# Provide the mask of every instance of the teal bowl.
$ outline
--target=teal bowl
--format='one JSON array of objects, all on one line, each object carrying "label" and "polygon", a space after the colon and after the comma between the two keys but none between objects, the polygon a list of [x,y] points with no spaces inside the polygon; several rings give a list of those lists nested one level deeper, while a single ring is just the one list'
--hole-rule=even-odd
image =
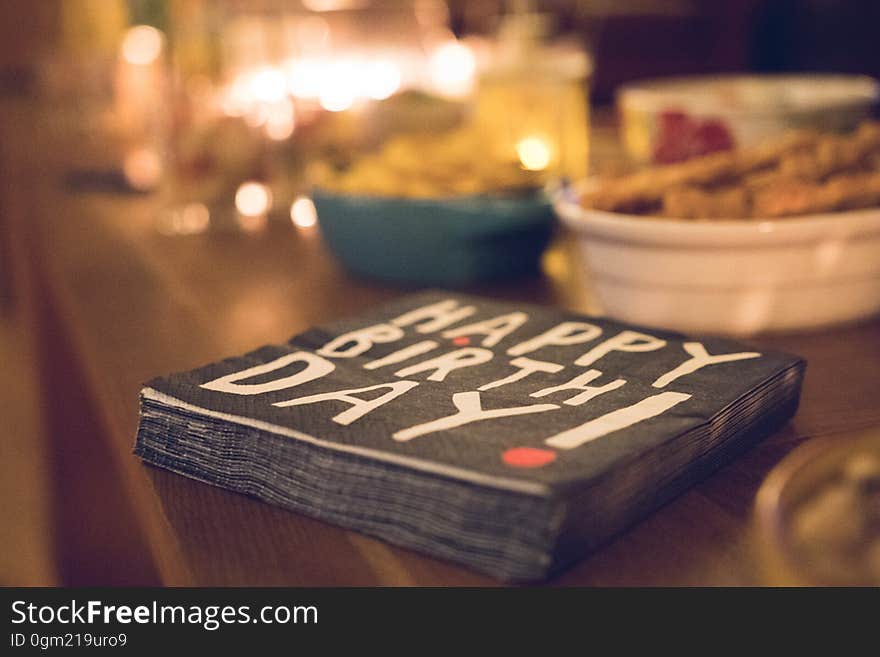
[{"label": "teal bowl", "polygon": [[314,190],[313,197],[323,238],[331,250],[348,269],[357,274],[403,283],[457,286],[524,275],[538,271],[541,255],[550,239],[554,221],[552,205],[544,191],[516,197],[482,195],[440,199],[420,199],[362,196]]}]

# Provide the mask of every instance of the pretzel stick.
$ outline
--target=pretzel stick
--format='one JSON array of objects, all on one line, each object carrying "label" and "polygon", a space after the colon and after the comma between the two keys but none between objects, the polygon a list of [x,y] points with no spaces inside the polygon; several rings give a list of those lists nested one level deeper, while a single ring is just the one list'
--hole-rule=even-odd
[{"label": "pretzel stick", "polygon": [[698,186],[718,184],[776,164],[786,155],[814,145],[819,137],[816,133],[807,131],[791,132],[778,139],[746,150],[720,152],[678,164],[642,171],[609,181],[593,192],[584,196],[582,202],[585,206],[610,211],[638,211],[643,208],[660,205],[666,192],[672,187]]},{"label": "pretzel stick", "polygon": [[752,201],[752,216],[768,218],[829,212],[870,207],[880,205],[880,171],[853,175],[836,176],[824,183],[812,183],[799,181],[785,182],[768,186],[755,192]]}]

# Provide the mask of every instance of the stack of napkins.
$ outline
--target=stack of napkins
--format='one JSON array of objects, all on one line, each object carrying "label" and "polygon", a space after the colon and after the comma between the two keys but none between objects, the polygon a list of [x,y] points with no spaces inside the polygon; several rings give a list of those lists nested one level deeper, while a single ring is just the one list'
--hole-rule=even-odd
[{"label": "stack of napkins", "polygon": [[450,293],[427,293],[411,296],[360,317],[309,330],[284,344],[269,346],[187,372],[155,379],[143,389],[136,453],[148,463],[511,580],[538,580],[579,557],[659,506],[786,421],[796,411],[804,369],[802,359],[721,339],[698,339],[540,307],[496,302]]}]

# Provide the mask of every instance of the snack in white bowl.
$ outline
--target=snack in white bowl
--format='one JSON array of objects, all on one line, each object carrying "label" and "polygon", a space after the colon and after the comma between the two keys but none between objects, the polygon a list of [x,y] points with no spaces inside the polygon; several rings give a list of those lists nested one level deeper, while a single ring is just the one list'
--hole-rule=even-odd
[{"label": "snack in white bowl", "polygon": [[593,285],[604,312],[619,320],[690,332],[744,335],[760,332],[805,330],[864,319],[880,311],[880,126],[867,123],[849,138],[795,133],[757,147],[708,156],[680,164],[648,170],[559,194],[555,204],[557,214],[577,235]]}]

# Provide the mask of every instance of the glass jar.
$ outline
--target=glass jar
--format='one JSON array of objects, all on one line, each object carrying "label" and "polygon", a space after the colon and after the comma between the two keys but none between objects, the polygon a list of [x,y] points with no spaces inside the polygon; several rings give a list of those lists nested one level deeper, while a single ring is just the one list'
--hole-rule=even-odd
[{"label": "glass jar", "polygon": [[477,98],[476,120],[483,130],[492,135],[502,153],[517,160],[523,168],[541,173],[547,180],[562,178],[581,179],[587,175],[589,156],[589,119],[588,86],[592,68],[589,56],[578,44],[561,40],[551,41],[548,37],[552,28],[552,19],[547,15],[532,13],[515,13],[502,18],[493,50],[492,63],[480,76]]}]

